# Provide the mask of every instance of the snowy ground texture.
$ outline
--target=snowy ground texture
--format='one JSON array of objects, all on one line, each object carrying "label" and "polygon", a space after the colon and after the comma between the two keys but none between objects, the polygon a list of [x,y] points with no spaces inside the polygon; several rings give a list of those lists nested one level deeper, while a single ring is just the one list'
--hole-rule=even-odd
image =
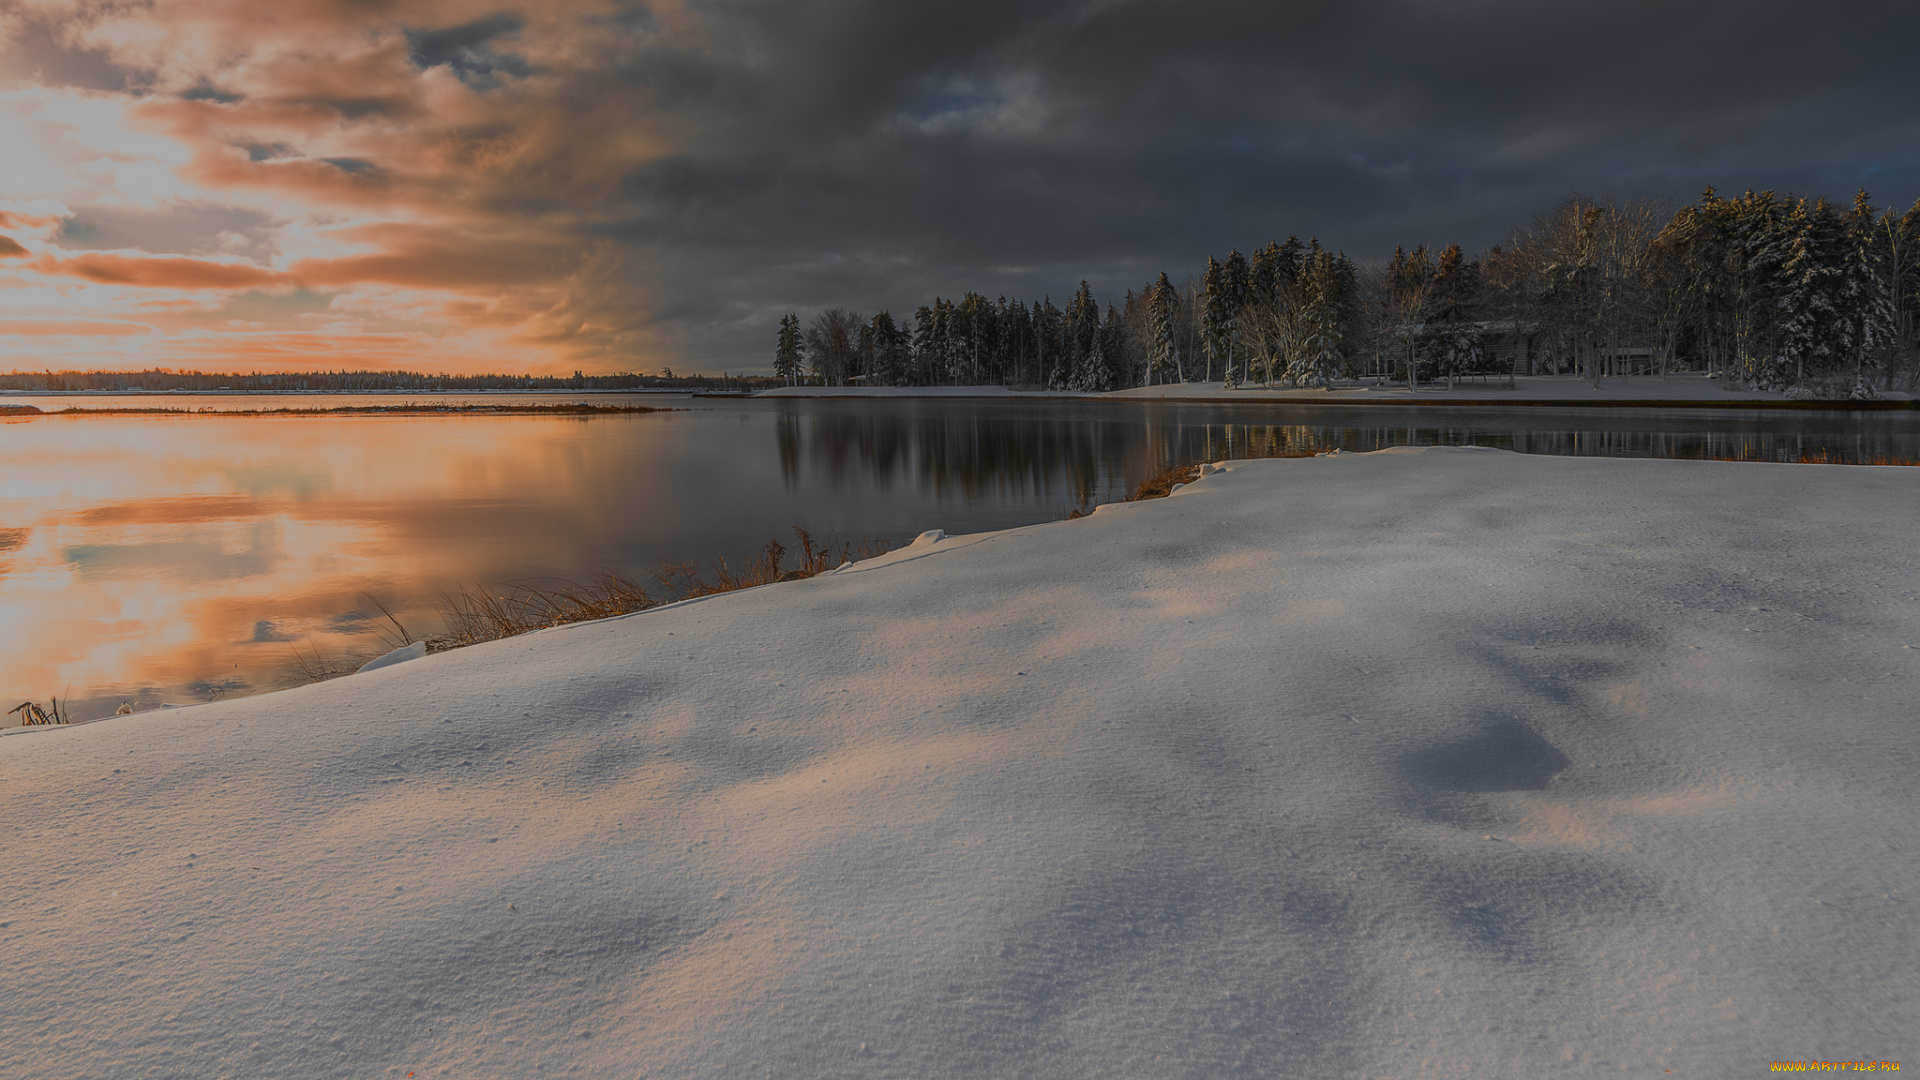
[{"label": "snowy ground texture", "polygon": [[1920,738],[1920,470],[1565,458],[1435,449],[1237,464],[1157,502],[1106,506],[1086,520],[929,542],[838,573],[439,655],[281,694],[1,737],[0,1075],[8,1077],[1323,1077],[1753,1076],[1774,1060],[1920,1059]]}]

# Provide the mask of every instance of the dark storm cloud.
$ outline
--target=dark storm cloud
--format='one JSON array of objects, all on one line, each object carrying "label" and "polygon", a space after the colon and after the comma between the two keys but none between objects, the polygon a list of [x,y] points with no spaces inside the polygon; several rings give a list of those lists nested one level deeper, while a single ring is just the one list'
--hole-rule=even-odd
[{"label": "dark storm cloud", "polygon": [[1404,242],[1490,244],[1573,191],[1690,199],[1706,184],[1823,192],[1842,199],[1865,184],[1886,204],[1920,195],[1914,89],[1902,55],[1920,35],[1920,7],[1889,4],[1842,19],[1812,19],[1804,5],[1764,4],[1163,3],[926,5],[824,1],[734,13],[720,22],[732,50],[679,52],[677,39],[643,45],[631,73],[650,103],[704,125],[682,151],[636,169],[622,180],[623,219],[602,225],[608,236],[676,251],[672,275],[689,293],[664,309],[728,341],[720,356],[756,357],[773,307],[828,304],[909,310],[934,290],[1063,294],[1085,276],[1109,297],[1164,267],[1180,277],[1212,254],[1298,232],[1366,258]]},{"label": "dark storm cloud", "polygon": [[518,55],[495,48],[496,39],[515,33],[524,27],[524,20],[509,13],[499,13],[467,23],[438,30],[409,30],[405,35],[410,48],[409,59],[423,69],[445,64],[470,86],[489,88],[499,85],[499,76],[523,76],[529,73],[528,65]]}]

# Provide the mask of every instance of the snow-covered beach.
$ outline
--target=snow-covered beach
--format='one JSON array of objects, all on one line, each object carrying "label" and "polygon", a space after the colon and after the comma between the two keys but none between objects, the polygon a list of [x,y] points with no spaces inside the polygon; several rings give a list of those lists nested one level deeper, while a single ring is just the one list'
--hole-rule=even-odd
[{"label": "snow-covered beach", "polygon": [[[758,391],[759,397],[848,397],[852,398],[975,397],[1000,398],[1064,397],[1123,400],[1138,399],[1243,403],[1270,401],[1311,404],[1442,405],[1654,405],[1696,407],[1762,407],[1792,404],[1782,392],[1731,388],[1726,382],[1695,372],[1604,379],[1597,383],[1578,376],[1520,376],[1508,381],[1497,376],[1464,378],[1449,386],[1443,379],[1410,387],[1404,382],[1367,379],[1338,382],[1333,388],[1245,384],[1229,391],[1220,380],[1165,383],[1104,393],[1087,393],[1011,390],[1002,386],[797,386]],[[1914,395],[1902,390],[1882,393],[1884,403],[1905,403]],[[1836,407],[1860,407],[1858,403],[1824,403]]]},{"label": "snow-covered beach", "polygon": [[0,923],[0,1076],[647,1076],[898,1077],[1755,1075],[1777,1060],[1912,1060],[1920,1018],[1915,708],[1920,688],[1920,470],[1533,457],[1495,451],[1430,449],[1236,463],[1163,501],[1106,506],[1084,520],[926,542],[837,573],[457,651],[278,694],[0,737],[0,805],[9,827]]}]

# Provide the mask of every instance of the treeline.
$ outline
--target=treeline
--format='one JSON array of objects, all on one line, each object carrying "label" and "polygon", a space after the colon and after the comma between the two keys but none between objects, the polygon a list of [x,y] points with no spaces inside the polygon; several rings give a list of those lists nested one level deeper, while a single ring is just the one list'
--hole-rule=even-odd
[{"label": "treeline", "polygon": [[1513,233],[1510,242],[1470,256],[1456,243],[1435,253],[1420,245],[1369,267],[1311,241],[1271,243],[1247,256],[1209,257],[1201,278],[1174,285],[1165,274],[1103,308],[1084,281],[1063,311],[1045,296],[1035,303],[966,293],[958,302],[938,297],[905,320],[829,307],[803,325],[795,313],[780,322],[774,375],[783,381],[891,385],[993,384],[1090,391],[1190,380],[1329,387],[1338,379],[1450,380],[1471,375],[1577,374],[1591,380],[1680,370],[1714,372],[1735,386],[1787,391],[1793,397],[1867,397],[1920,379],[1914,312],[1920,305],[1920,202],[1903,213],[1875,208],[1864,191],[1846,209],[1822,199],[1750,192],[1728,200],[1710,189],[1690,205],[1572,198]]},{"label": "treeline", "polygon": [[772,382],[763,376],[674,376],[670,368],[658,376],[627,373],[601,375],[543,376],[485,374],[471,375],[427,374],[402,371],[360,371],[232,374],[157,369],[134,372],[71,371],[16,372],[0,374],[0,391],[140,391],[333,392],[522,390],[527,391],[739,390],[758,389]]}]

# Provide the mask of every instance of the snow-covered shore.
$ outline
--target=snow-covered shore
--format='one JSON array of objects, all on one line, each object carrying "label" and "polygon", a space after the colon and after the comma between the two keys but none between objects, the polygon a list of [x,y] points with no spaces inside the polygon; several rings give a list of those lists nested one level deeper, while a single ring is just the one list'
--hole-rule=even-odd
[{"label": "snow-covered shore", "polygon": [[[1725,383],[1694,372],[1674,375],[1608,379],[1598,385],[1577,376],[1521,376],[1509,387],[1499,378],[1460,380],[1450,389],[1444,382],[1428,382],[1413,390],[1403,383],[1366,381],[1336,385],[1335,389],[1247,386],[1228,391],[1220,381],[1196,381],[1141,387],[1107,393],[1078,393],[1014,390],[996,386],[891,387],[857,386],[794,386],[756,392],[755,397],[835,397],[858,398],[976,397],[1135,399],[1230,402],[1293,401],[1312,404],[1473,405],[1570,405],[1765,406],[1789,401],[1780,391],[1730,390]],[[1908,401],[1913,395],[1901,392],[1886,395],[1888,401]]]},{"label": "snow-covered shore", "polygon": [[1089,519],[920,544],[838,573],[456,651],[279,694],[0,737],[0,809],[9,828],[0,909],[0,1076],[908,1077],[1756,1075],[1772,1060],[1915,1059],[1920,983],[1920,739],[1920,470],[1540,457],[1432,449],[1234,464],[1163,501],[1103,507]]},{"label": "snow-covered shore", "polygon": [[1254,384],[1227,391],[1220,382],[1191,382],[1118,391],[1110,396],[1214,400],[1296,400],[1304,402],[1382,403],[1387,404],[1446,404],[1469,401],[1478,404],[1608,404],[1641,403],[1716,405],[1743,403],[1759,405],[1784,402],[1786,397],[1777,391],[1731,390],[1724,382],[1694,372],[1670,375],[1604,379],[1599,385],[1578,376],[1519,376],[1510,388],[1500,377],[1459,379],[1450,389],[1445,381],[1423,381],[1417,389],[1400,382],[1364,380],[1358,383],[1337,385],[1335,389],[1278,387],[1270,389]]}]

